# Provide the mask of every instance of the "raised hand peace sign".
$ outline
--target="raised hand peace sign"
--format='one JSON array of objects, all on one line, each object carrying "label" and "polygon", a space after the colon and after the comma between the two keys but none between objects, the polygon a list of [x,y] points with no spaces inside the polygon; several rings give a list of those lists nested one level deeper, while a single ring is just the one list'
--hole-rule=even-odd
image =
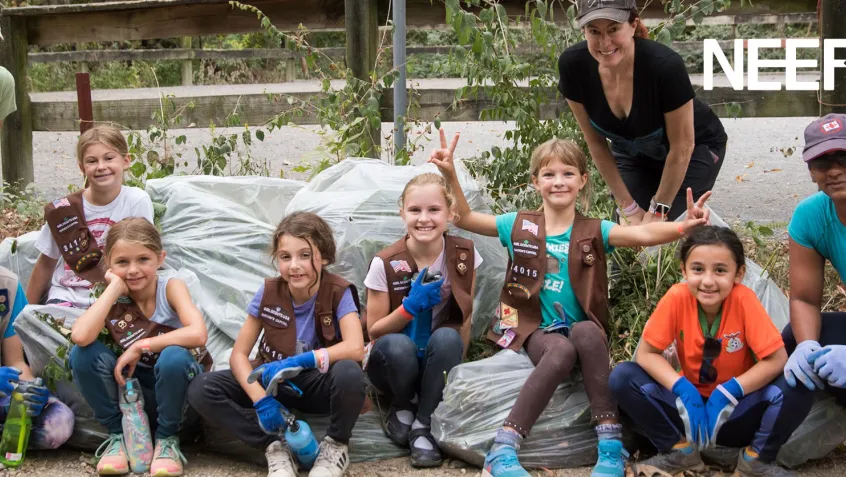
[{"label": "raised hand peace sign", "polygon": [[456,133],[451,143],[447,145],[446,135],[443,128],[439,129],[441,147],[432,151],[428,162],[436,165],[439,170],[446,179],[455,177],[454,156],[454,152],[460,137],[460,133]]},{"label": "raised hand peace sign", "polygon": [[685,221],[682,226],[686,234],[688,232],[698,225],[710,225],[710,209],[705,208],[705,204],[711,195],[711,190],[705,193],[694,203],[691,188],[687,188],[687,215]]}]

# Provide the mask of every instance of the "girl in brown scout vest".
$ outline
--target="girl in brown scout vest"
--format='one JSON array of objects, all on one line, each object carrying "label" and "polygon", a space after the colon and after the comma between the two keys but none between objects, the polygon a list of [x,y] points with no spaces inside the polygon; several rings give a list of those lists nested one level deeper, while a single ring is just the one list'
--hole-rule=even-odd
[{"label": "girl in brown scout vest", "polygon": [[[202,375],[191,384],[188,393],[189,403],[205,418],[230,431],[245,443],[265,451],[270,477],[295,477],[299,475],[291,450],[282,439],[286,425],[282,412],[284,407],[309,413],[330,415],[330,423],[309,477],[341,477],[348,466],[348,443],[365,399],[365,384],[359,363],[365,355],[357,291],[351,283],[323,269],[335,261],[335,245],[331,229],[318,215],[297,211],[284,218],[274,233],[271,253],[279,268],[280,276],[267,279],[247,308],[247,318],[236,339],[229,363],[231,369]],[[303,372],[287,381],[300,389],[300,394],[288,386],[279,386],[280,372],[290,368],[302,368]],[[256,360],[251,362],[248,357],[263,331]]]},{"label": "girl in brown scout vest", "polygon": [[[449,186],[439,174],[427,173],[413,178],[406,186],[399,200],[400,214],[406,226],[407,235],[377,254],[364,281],[368,291],[367,312],[367,327],[370,338],[374,340],[367,364],[367,373],[373,385],[393,399],[386,425],[386,434],[396,443],[411,450],[411,462],[414,467],[435,467],[442,463],[441,454],[430,432],[431,415],[443,397],[444,375],[460,362],[469,341],[476,268],[483,262],[471,241],[446,234],[448,225],[454,218],[455,199]],[[441,279],[428,283],[422,282],[427,273],[440,273]],[[411,402],[416,392],[418,399],[416,417]]]},{"label": "girl in brown scout vest", "polygon": [[[81,393],[93,410],[96,418],[111,434],[98,451],[98,473],[102,475],[118,475],[129,473],[128,453],[133,453],[131,461],[149,461],[150,455],[133,448],[125,448],[123,435],[134,430],[123,429],[118,390],[130,376],[137,378],[146,396],[145,405],[151,424],[156,422],[155,445],[150,473],[155,476],[182,476],[185,458],[181,453],[177,434],[182,423],[188,385],[192,378],[203,371],[202,366],[211,364],[203,348],[208,336],[202,314],[193,303],[186,284],[179,279],[158,277],[157,271],[164,261],[165,256],[157,228],[144,218],[127,218],[111,227],[106,243],[104,260],[109,266],[105,273],[106,289],[90,308],[73,323],[71,339],[76,344],[69,353],[73,377]],[[123,350],[119,357],[97,338],[104,327]]]},{"label": "girl in brown scout vest", "polygon": [[502,347],[517,351],[523,346],[536,367],[527,380],[485,460],[483,475],[487,477],[521,477],[529,475],[518,462],[517,450],[561,382],[569,376],[575,364],[579,360],[599,439],[597,464],[592,477],[620,477],[624,475],[626,452],[621,443],[622,427],[618,422],[618,410],[607,386],[610,368],[607,338],[607,293],[606,255],[616,247],[632,247],[662,244],[678,239],[696,226],[707,222],[709,212],[703,208],[708,192],[694,205],[689,192],[687,221],[680,223],[652,223],[641,226],[619,226],[610,221],[586,218],[576,211],[576,202],[583,189],[582,211],[589,205],[587,159],[575,143],[554,138],[535,148],[531,158],[530,171],[532,184],[541,194],[543,205],[540,211],[523,211],[494,216],[472,212],[461,190],[455,171],[453,154],[458,135],[447,148],[445,135],[441,130],[441,148],[432,152],[430,161],[438,166],[456,194],[457,226],[474,233],[499,237],[510,258],[496,318],[487,337]]}]

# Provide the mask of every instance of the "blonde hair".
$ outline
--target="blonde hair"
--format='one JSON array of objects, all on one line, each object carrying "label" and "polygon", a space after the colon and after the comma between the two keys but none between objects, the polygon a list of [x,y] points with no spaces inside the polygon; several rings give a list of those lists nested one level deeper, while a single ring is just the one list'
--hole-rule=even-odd
[{"label": "blonde hair", "polygon": [[105,246],[105,254],[107,258],[107,263],[113,248],[119,240],[123,240],[127,242],[141,245],[159,255],[162,250],[162,245],[160,233],[153,224],[146,219],[141,217],[129,217],[120,221],[110,228],[107,234]]},{"label": "blonde hair", "polygon": [[128,144],[120,129],[111,124],[101,124],[93,127],[82,134],[79,139],[76,148],[78,164],[81,167],[83,163],[85,151],[93,144],[100,143],[116,151],[122,156],[128,155]]},{"label": "blonde hair", "polygon": [[429,172],[416,176],[409,181],[404,188],[398,201],[398,204],[401,209],[404,207],[404,203],[406,196],[411,188],[417,186],[431,185],[432,184],[439,186],[447,204],[449,211],[454,213],[456,200],[451,187],[443,177],[437,174]]},{"label": "blonde hair", "polygon": [[[588,175],[587,158],[585,154],[582,150],[575,142],[554,137],[548,140],[535,148],[530,159],[530,173],[532,177],[537,178],[540,169],[557,160],[566,165],[574,167],[578,169],[580,175]],[[580,201],[583,213],[587,212],[590,206],[591,200],[591,184],[588,178],[584,187],[579,194]]]}]

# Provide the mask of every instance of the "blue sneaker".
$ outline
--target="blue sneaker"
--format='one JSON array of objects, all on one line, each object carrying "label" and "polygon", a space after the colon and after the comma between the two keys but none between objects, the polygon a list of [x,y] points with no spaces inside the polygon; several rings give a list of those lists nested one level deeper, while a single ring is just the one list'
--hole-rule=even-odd
[{"label": "blue sneaker", "polygon": [[621,441],[616,439],[605,439],[598,442],[598,459],[596,464],[591,473],[591,477],[625,477],[625,471],[626,459],[630,456],[624,448]]},{"label": "blue sneaker", "polygon": [[486,456],[482,473],[482,477],[531,477],[529,473],[520,465],[515,447],[507,445],[495,444]]}]

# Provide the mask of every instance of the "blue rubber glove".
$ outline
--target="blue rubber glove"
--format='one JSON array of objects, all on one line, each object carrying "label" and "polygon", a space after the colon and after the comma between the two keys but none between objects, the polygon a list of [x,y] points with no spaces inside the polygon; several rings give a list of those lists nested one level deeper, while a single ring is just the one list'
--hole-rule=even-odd
[{"label": "blue rubber glove", "polygon": [[736,378],[732,379],[719,385],[711,394],[707,402],[705,407],[708,420],[708,430],[710,438],[709,447],[716,447],[716,442],[719,431],[723,424],[728,421],[737,404],[738,400],[744,396],[744,391],[741,385]]},{"label": "blue rubber glove", "polygon": [[444,280],[443,278],[431,283],[423,284],[422,281],[427,271],[428,266],[422,270],[412,284],[408,295],[402,301],[403,308],[410,314],[416,317],[418,314],[431,309],[438,304],[441,300],[440,290]]},{"label": "blue rubber glove", "polygon": [[18,383],[21,372],[18,368],[4,366],[0,368],[0,397],[10,396],[16,385]]},{"label": "blue rubber glove", "polygon": [[33,381],[20,381],[17,391],[22,394],[25,403],[27,407],[27,413],[32,417],[36,417],[40,415],[47,404],[50,394],[49,389],[43,385],[41,378],[37,378]]},{"label": "blue rubber glove", "polygon": [[706,448],[709,444],[710,437],[708,433],[708,418],[703,400],[697,388],[685,377],[680,377],[673,386],[671,391],[678,396],[675,404],[685,426],[685,435],[688,442],[701,449]]},{"label": "blue rubber glove", "polygon": [[294,356],[264,364],[256,368],[248,377],[248,382],[252,383],[259,379],[263,387],[268,391],[276,375],[282,371],[291,368],[313,369],[317,367],[317,359],[314,351],[308,351]]},{"label": "blue rubber glove", "polygon": [[284,432],[287,426],[285,418],[283,414],[284,407],[272,396],[266,396],[253,404],[254,405],[261,429],[267,434],[278,435]]},{"label": "blue rubber glove", "polygon": [[824,382],[817,374],[809,360],[810,355],[822,348],[818,342],[811,340],[807,340],[798,344],[793,353],[790,355],[783,372],[788,385],[795,387],[798,379],[811,391],[817,389],[821,390],[825,388]]},{"label": "blue rubber glove", "polygon": [[819,378],[826,380],[832,387],[842,388],[846,387],[846,345],[828,345],[816,351],[808,356],[808,361],[813,367]]}]

